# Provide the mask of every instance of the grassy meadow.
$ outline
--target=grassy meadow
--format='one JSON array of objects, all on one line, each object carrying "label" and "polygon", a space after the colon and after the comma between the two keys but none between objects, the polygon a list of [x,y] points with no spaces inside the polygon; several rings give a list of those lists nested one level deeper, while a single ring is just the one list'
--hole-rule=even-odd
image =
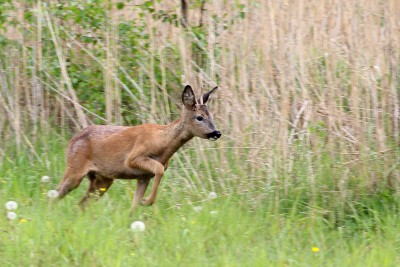
[{"label": "grassy meadow", "polygon": [[[46,193],[56,186],[64,167],[64,148],[67,139],[55,134],[45,140],[48,150],[37,149],[41,159],[49,162],[49,167],[28,156],[30,151],[17,155],[11,147],[2,165],[0,202],[4,204],[11,199],[20,205],[15,211],[19,216],[13,220],[6,220],[6,211],[3,206],[3,218],[0,222],[0,253],[2,266],[173,266],[396,266],[400,264],[398,253],[400,244],[399,201],[394,194],[366,194],[359,200],[346,203],[326,203],[335,201],[327,192],[317,191],[315,201],[310,198],[310,187],[299,186],[286,195],[278,190],[261,188],[247,192],[222,193],[219,189],[216,198],[208,198],[209,191],[191,191],[185,184],[191,177],[186,177],[179,164],[182,155],[176,155],[171,167],[163,179],[158,199],[152,207],[141,207],[130,217],[128,213],[134,190],[134,183],[126,180],[117,180],[103,198],[91,202],[85,213],[76,205],[87,189],[88,182],[84,181],[79,188],[55,205],[51,205]],[[141,233],[130,230],[130,223],[138,220],[144,222],[147,229]],[[50,175],[50,182],[41,182],[42,175]],[[219,178],[227,180],[232,176],[228,173]],[[265,196],[257,200],[257,195]],[[340,209],[346,210],[340,215]]]},{"label": "grassy meadow", "polygon": [[[338,0],[282,1],[192,1],[40,0],[14,1],[0,1],[0,266],[353,266],[400,266],[400,34],[400,1],[342,1]],[[211,97],[209,109],[222,136],[216,143],[194,138],[175,154],[162,180],[155,204],[150,207],[140,207],[130,217],[128,213],[136,186],[136,181],[117,180],[104,196],[91,202],[84,213],[76,205],[87,189],[88,180],[57,204],[51,205],[47,193],[59,183],[65,169],[65,151],[69,138],[90,124],[131,125],[146,123],[166,124],[179,117],[184,84],[191,84],[198,95],[218,85],[221,89]],[[133,231],[130,226],[135,220],[145,223],[145,231]],[[18,209],[9,211],[5,208],[8,201],[18,202]]]}]

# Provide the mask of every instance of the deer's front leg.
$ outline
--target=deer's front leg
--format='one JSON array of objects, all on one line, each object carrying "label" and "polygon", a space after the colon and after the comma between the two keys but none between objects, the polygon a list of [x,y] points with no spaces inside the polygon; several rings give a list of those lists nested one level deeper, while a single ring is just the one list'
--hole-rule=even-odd
[{"label": "deer's front leg", "polygon": [[162,173],[161,175],[155,175],[155,176],[152,188],[151,189],[150,195],[142,200],[141,204],[147,206],[151,205],[154,203],[156,196],[158,187],[160,183],[162,177]]},{"label": "deer's front leg", "polygon": [[156,197],[157,191],[159,185],[163,174],[168,167],[168,160],[163,167],[163,171],[161,175],[159,176],[158,177],[156,173],[154,180],[150,195],[146,198],[145,197],[141,203],[141,204],[146,206],[151,205],[154,203]]},{"label": "deer's front leg", "polygon": [[131,209],[134,209],[139,203],[137,202],[141,201],[141,204],[146,205],[150,205],[154,203],[156,196],[157,190],[164,172],[164,166],[159,162],[146,156],[139,156],[134,158],[129,161],[129,167],[142,170],[147,171],[155,175],[154,182],[152,187],[151,192],[148,198],[142,200],[142,198],[146,189],[147,185],[145,186],[138,183],[138,185],[143,189],[140,189],[140,196],[136,195],[134,198]]}]

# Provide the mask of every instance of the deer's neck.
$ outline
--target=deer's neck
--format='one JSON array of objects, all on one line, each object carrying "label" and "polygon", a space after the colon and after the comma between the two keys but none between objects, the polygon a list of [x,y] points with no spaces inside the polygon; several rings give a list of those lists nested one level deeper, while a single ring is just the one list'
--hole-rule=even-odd
[{"label": "deer's neck", "polygon": [[184,121],[183,120],[179,119],[165,126],[167,130],[164,138],[165,142],[166,148],[162,157],[162,161],[166,161],[180,148],[187,142],[193,138],[194,136],[187,130],[186,129]]}]

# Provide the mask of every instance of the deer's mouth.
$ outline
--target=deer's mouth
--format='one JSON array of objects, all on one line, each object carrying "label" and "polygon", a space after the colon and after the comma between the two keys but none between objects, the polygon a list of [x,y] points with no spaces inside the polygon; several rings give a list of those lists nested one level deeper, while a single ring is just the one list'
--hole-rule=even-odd
[{"label": "deer's mouth", "polygon": [[214,131],[214,132],[207,134],[207,138],[211,141],[215,141],[220,138],[222,134],[221,133],[220,131]]}]

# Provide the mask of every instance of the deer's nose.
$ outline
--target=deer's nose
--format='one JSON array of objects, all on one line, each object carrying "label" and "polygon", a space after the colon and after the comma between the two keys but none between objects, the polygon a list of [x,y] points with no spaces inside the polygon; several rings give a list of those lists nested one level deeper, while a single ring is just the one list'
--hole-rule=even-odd
[{"label": "deer's nose", "polygon": [[221,135],[222,135],[220,131],[214,131],[214,132],[207,134],[207,138],[212,141],[214,141],[221,137]]}]

